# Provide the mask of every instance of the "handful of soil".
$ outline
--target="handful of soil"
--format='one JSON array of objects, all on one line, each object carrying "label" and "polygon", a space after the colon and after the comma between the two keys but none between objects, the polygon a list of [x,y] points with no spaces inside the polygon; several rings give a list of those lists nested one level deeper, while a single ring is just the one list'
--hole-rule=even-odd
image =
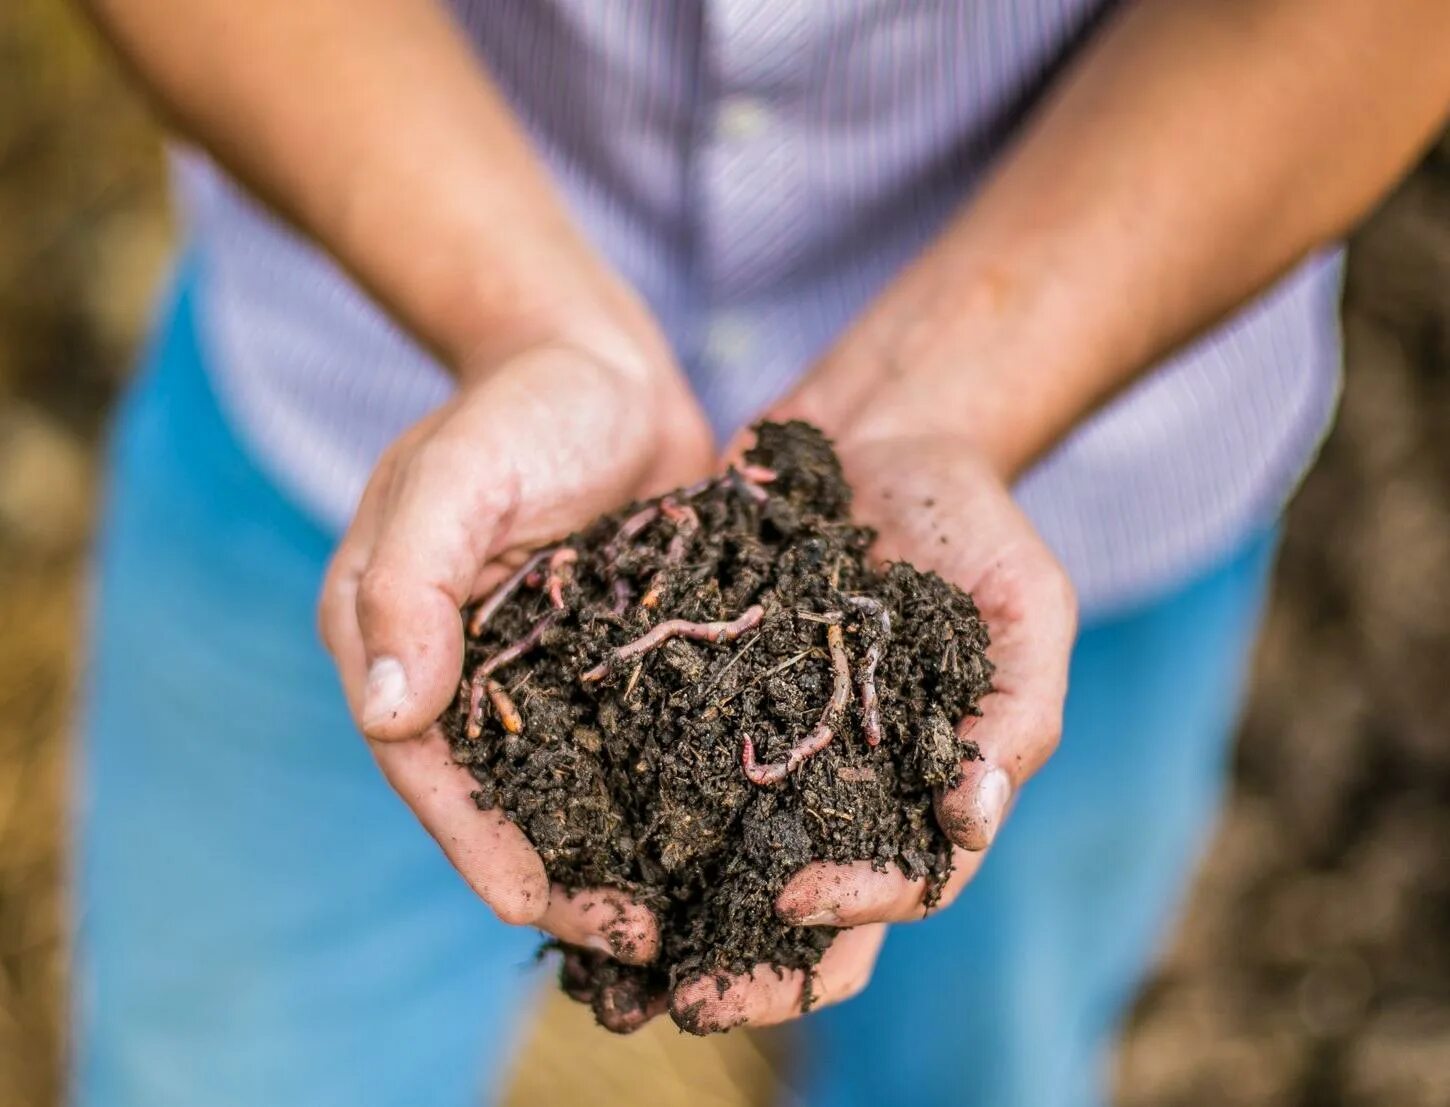
[{"label": "handful of soil", "polygon": [[941,578],[901,563],[873,569],[866,555],[874,533],[850,522],[851,493],[827,439],[807,423],[761,424],[745,464],[721,477],[606,516],[554,548],[539,551],[469,615],[463,686],[443,721],[455,756],[479,781],[478,806],[501,809],[527,834],[552,880],[569,888],[614,887],[653,910],[660,923],[661,954],[650,967],[625,966],[591,952],[567,948],[561,984],[596,1010],[632,995],[642,1003],[685,978],[745,972],[758,963],[809,971],[835,936],[834,929],[786,926],[772,904],[792,874],[812,859],[893,865],[937,891],[950,871],[951,846],[932,815],[933,792],[956,782],[959,763],[979,754],[953,727],[991,689],[987,631],[970,596]]}]

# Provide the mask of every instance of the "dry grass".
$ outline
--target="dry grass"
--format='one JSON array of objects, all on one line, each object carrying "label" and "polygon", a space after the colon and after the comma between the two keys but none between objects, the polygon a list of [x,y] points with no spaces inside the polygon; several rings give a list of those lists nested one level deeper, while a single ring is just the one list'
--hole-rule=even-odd
[{"label": "dry grass", "polygon": [[[1134,1017],[1121,1057],[1118,1098],[1125,1107],[1274,1104],[1416,1107],[1450,1103],[1450,879],[1442,860],[1450,832],[1450,693],[1443,674],[1450,649],[1450,152],[1424,168],[1358,240],[1347,315],[1352,375],[1342,424],[1294,511],[1240,754],[1236,794],[1184,922]],[[103,413],[137,340],[171,241],[156,135],[67,8],[49,0],[8,0],[0,9],[0,1087],[12,1107],[55,1105],[62,1048],[64,753],[77,656],[79,588],[90,527],[96,443]],[[595,1032],[582,1014],[552,996],[522,1059],[509,1102],[519,1106],[567,1102],[765,1103],[772,1087],[770,1059],[745,1035],[698,1043],[660,1025],[625,1043]]]}]

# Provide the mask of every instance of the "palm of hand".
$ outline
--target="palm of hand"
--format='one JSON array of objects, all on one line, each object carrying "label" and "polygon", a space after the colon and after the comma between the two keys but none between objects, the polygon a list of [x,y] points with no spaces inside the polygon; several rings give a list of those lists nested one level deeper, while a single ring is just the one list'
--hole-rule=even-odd
[{"label": "palm of hand", "polygon": [[[673,372],[629,376],[567,346],[532,349],[495,368],[401,436],[380,461],[327,573],[320,608],[321,631],[336,662],[349,703],[385,775],[469,884],[505,921],[538,925],[565,941],[645,962],[659,946],[653,916],[610,891],[588,890],[572,895],[550,885],[541,860],[520,830],[498,812],[480,812],[470,798],[477,786],[467,771],[452,762],[446,740],[433,722],[457,693],[464,655],[460,608],[485,595],[526,551],[576,529],[621,502],[692,481],[709,469],[712,450],[706,423]],[[591,910],[603,899],[618,909]]]},{"label": "palm of hand", "polygon": [[[1070,651],[1076,628],[1076,602],[1065,574],[1015,504],[1003,481],[960,440],[948,438],[903,438],[843,451],[842,460],[856,493],[855,515],[879,531],[875,553],[881,560],[903,560],[938,573],[973,594],[993,637],[990,655],[997,667],[994,694],[983,702],[983,717],[965,721],[986,760],[964,763],[960,785],[937,799],[938,820],[955,845],[955,870],[934,910],[948,906],[977,871],[1017,789],[1049,758],[1059,738]],[[899,871],[877,872],[864,862],[851,865],[812,864],[797,874],[778,899],[777,910],[790,923],[846,927],[817,966],[812,988],[818,1003],[838,1002],[858,992],[868,981],[888,922],[922,918],[925,883],[907,880]],[[721,991],[713,979],[687,981],[677,988],[670,1003],[677,1016],[688,1012],[691,1029],[706,1030],[780,1022],[799,1015],[805,976],[760,966]]]}]

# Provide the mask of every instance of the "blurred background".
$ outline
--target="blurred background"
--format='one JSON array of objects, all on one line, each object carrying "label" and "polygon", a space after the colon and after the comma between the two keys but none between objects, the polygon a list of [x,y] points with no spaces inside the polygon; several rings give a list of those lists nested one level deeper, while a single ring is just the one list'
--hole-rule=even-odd
[{"label": "blurred background", "polygon": [[[1131,1018],[1116,1067],[1116,1099],[1121,1106],[1443,1107],[1450,1102],[1450,136],[1354,239],[1345,307],[1349,373],[1341,420],[1293,510],[1238,752],[1235,791],[1183,917]],[[87,546],[93,529],[105,416],[131,365],[174,240],[156,128],[89,32],[60,0],[5,0],[0,6],[0,1101],[8,1107],[53,1107],[64,1053],[64,793],[68,723],[79,665]],[[595,1032],[584,1015],[551,996],[517,1070],[509,1102],[521,1106],[573,1101],[748,1104],[768,1102],[773,1082],[770,1053],[744,1034],[698,1043],[660,1024],[626,1042]]]}]

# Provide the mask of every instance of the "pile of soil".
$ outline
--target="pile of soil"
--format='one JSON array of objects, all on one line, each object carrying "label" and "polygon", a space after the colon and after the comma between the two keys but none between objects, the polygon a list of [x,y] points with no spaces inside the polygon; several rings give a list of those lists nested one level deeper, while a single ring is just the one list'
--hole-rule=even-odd
[{"label": "pile of soil", "polygon": [[869,860],[940,887],[950,870],[950,844],[933,819],[932,794],[957,780],[960,762],[979,753],[954,727],[990,689],[987,630],[970,596],[936,575],[899,563],[877,569],[866,559],[874,534],[850,520],[851,493],[828,441],[813,426],[762,423],[745,464],[721,477],[609,515],[531,560],[470,615],[463,686],[443,720],[456,758],[477,777],[479,807],[503,809],[537,847],[551,879],[569,888],[616,887],[653,910],[661,923],[661,952],[655,964],[638,968],[568,949],[561,982],[570,995],[595,1005],[654,995],[690,976],[742,973],[758,963],[809,971],[832,941],[834,930],[786,926],[772,904],[791,875],[810,860]]}]

